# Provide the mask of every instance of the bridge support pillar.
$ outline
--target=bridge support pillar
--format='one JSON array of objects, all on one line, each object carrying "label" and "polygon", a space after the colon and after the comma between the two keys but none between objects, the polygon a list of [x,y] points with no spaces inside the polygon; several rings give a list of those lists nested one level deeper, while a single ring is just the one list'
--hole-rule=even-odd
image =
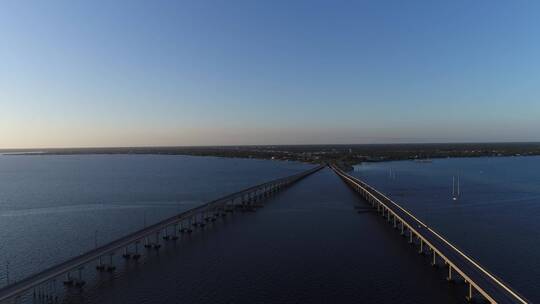
[{"label": "bridge support pillar", "polygon": [[103,271],[105,268],[106,267],[102,260],[103,258],[104,257],[100,256],[98,262],[97,267],[96,265],[96,270],[101,271]]},{"label": "bridge support pillar", "polygon": [[399,234],[404,235],[404,224],[405,223],[401,222],[401,233]]},{"label": "bridge support pillar", "polygon": [[431,265],[434,267],[438,266],[437,265],[436,260],[436,253],[434,249],[432,247],[432,261]]},{"label": "bridge support pillar", "polygon": [[113,264],[113,259],[114,253],[110,253],[109,256],[109,264],[106,269],[109,273],[110,272],[114,271],[116,267]]},{"label": "bridge support pillar", "polygon": [[150,246],[150,243],[148,235],[147,237],[146,235],[145,240],[144,247],[147,248],[151,247]]},{"label": "bridge support pillar", "polygon": [[135,246],[135,250],[133,256],[131,257],[135,260],[137,260],[142,256],[139,253],[138,249],[139,241],[136,241],[134,245]]},{"label": "bridge support pillar", "polygon": [[81,287],[85,284],[85,282],[82,278],[82,272],[84,268],[84,266],[82,266],[78,268],[78,279],[79,280],[75,281],[75,286],[80,288]]},{"label": "bridge support pillar", "polygon": [[453,281],[452,274],[452,267],[449,263],[448,265],[448,272],[447,281],[451,282]]},{"label": "bridge support pillar", "polygon": [[154,245],[153,244],[153,248],[157,250],[160,249],[161,245],[159,239],[160,231],[159,231],[157,232],[156,233],[156,241]]},{"label": "bridge support pillar", "polygon": [[473,298],[473,292],[472,285],[469,281],[468,286],[468,293],[466,297],[466,299],[468,302],[472,302]]},{"label": "bridge support pillar", "polygon": [[420,242],[420,245],[418,253],[421,254],[423,254],[423,239],[421,238],[419,238]]},{"label": "bridge support pillar", "polygon": [[413,242],[413,232],[409,227],[409,243],[412,244]]},{"label": "bridge support pillar", "polygon": [[127,259],[131,258],[131,254],[128,251],[128,247],[126,247],[128,246],[124,247],[124,252],[122,256],[123,258]]},{"label": "bridge support pillar", "polygon": [[[71,276],[71,272],[68,271],[66,274],[66,278],[63,283],[65,284],[63,285],[71,285],[73,284],[73,280]],[[35,293],[35,288],[34,290],[34,295]]]}]

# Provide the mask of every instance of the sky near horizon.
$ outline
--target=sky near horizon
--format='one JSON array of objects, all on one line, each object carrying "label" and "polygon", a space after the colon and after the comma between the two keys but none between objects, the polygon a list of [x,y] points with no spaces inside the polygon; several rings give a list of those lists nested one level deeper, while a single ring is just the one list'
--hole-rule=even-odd
[{"label": "sky near horizon", "polygon": [[298,144],[504,141],[540,141],[540,1],[195,1],[31,1],[7,0],[0,2],[0,148],[183,145]]}]

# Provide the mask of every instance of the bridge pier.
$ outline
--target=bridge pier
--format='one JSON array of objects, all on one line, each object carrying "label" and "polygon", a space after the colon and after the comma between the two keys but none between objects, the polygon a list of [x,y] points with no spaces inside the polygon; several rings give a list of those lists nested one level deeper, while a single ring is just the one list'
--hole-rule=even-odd
[{"label": "bridge pier", "polygon": [[162,240],[173,240],[173,241],[178,239],[177,233],[177,224],[174,224],[173,229],[173,234],[171,235],[169,235],[169,227],[165,227],[165,234],[162,238],[164,239]]},{"label": "bridge pier", "polygon": [[182,220],[180,223],[180,232],[183,233],[191,233],[192,231],[191,226],[192,228],[192,221],[190,217],[188,220],[187,218],[187,227],[185,227],[185,224],[184,224],[186,220]]},{"label": "bridge pier", "polygon": [[227,205],[227,201],[225,201],[219,210],[219,216],[224,217],[228,216],[227,215],[226,211]]},{"label": "bridge pier", "polygon": [[141,256],[139,253],[138,248],[138,246],[140,242],[138,241],[136,241],[134,245],[135,249],[134,253],[132,257],[134,260],[138,260]]},{"label": "bridge pier", "polygon": [[111,252],[109,255],[109,264],[106,270],[109,272],[111,272],[115,270],[116,268],[113,264],[113,260],[114,252]]},{"label": "bridge pier", "polygon": [[409,244],[413,244],[413,233],[412,229],[409,228]]},{"label": "bridge pier", "polygon": [[85,282],[82,278],[82,271],[84,270],[84,266],[82,266],[78,268],[78,280],[75,284],[75,286],[80,287],[82,287],[85,283]]},{"label": "bridge pier", "polygon": [[432,255],[432,261],[431,266],[435,267],[437,266],[436,255],[437,255],[435,250],[432,248],[431,247]]},{"label": "bridge pier", "polygon": [[100,256],[98,260],[98,264],[96,266],[96,270],[100,271],[104,270],[105,266],[102,261],[102,256]]},{"label": "bridge pier", "polygon": [[466,299],[468,302],[472,302],[473,298],[473,288],[471,283],[469,281],[468,286],[468,293],[466,297]]},{"label": "bridge pier", "polygon": [[151,247],[150,243],[149,238],[147,235],[145,238],[144,248],[149,248]]},{"label": "bridge pier", "polygon": [[[65,285],[70,286],[68,285],[73,285],[73,279],[71,277],[71,273],[68,271],[66,274],[66,278],[63,283]],[[34,288],[34,292],[35,294],[35,290]]]},{"label": "bridge pier", "polygon": [[452,267],[449,263],[448,265],[448,272],[447,281],[451,282],[453,281],[452,274]]},{"label": "bridge pier", "polygon": [[418,253],[422,255],[424,254],[423,249],[423,240],[424,239],[420,238],[419,237],[420,245]]},{"label": "bridge pier", "polygon": [[131,254],[128,251],[127,245],[125,248],[124,246],[124,252],[122,256],[122,257],[126,259],[130,259],[131,258]]},{"label": "bridge pier", "polygon": [[159,231],[157,232],[156,233],[156,238],[155,236],[156,241],[153,245],[153,248],[157,250],[161,248],[161,244],[159,243],[159,239],[160,231]]},{"label": "bridge pier", "polygon": [[178,233],[178,223],[177,223],[173,226],[173,230],[174,232],[172,238],[173,240],[177,240],[178,238],[177,231]]},{"label": "bridge pier", "polygon": [[110,252],[112,253],[109,253],[109,262],[108,264],[104,264],[102,261],[102,256],[99,257],[98,264],[95,269],[101,272],[101,271],[105,271],[110,272],[114,271],[116,267],[113,264],[113,260],[114,252]]}]

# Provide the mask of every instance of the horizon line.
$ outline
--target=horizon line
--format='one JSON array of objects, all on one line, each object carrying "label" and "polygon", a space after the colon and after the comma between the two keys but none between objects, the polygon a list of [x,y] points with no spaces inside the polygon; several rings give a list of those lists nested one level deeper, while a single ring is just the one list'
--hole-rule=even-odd
[{"label": "horizon line", "polygon": [[371,143],[338,143],[316,144],[265,144],[217,145],[172,145],[124,146],[75,146],[53,147],[42,147],[20,148],[0,148],[0,151],[50,150],[63,150],[76,149],[80,150],[89,149],[147,149],[170,148],[217,148],[221,147],[225,148],[230,147],[246,147],[293,146],[366,146],[389,145],[444,145],[453,144],[457,145],[476,144],[540,144],[540,141],[457,141],[439,142],[435,141],[431,142],[414,142],[393,142]]}]

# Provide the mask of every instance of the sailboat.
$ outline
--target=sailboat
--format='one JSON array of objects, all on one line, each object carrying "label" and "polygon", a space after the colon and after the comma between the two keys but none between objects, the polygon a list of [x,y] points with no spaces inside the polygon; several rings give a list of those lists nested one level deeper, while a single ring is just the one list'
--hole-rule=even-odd
[{"label": "sailboat", "polygon": [[460,179],[458,175],[457,179],[457,192],[456,189],[456,179],[454,175],[453,180],[452,194],[452,198],[455,202],[457,200],[460,195]]}]

